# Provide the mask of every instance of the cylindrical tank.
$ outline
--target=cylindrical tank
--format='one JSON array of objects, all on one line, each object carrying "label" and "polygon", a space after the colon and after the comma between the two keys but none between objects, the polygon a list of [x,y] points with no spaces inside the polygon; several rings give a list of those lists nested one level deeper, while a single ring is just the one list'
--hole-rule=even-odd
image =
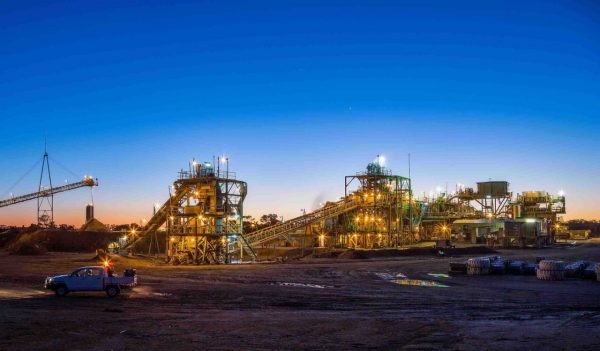
[{"label": "cylindrical tank", "polygon": [[89,203],[86,207],[86,222],[94,218],[94,206],[90,204]]},{"label": "cylindrical tank", "polygon": [[195,165],[194,174],[195,172],[195,177],[199,177],[201,174],[201,172],[203,164],[201,163],[196,163]]},{"label": "cylindrical tank", "polygon": [[515,218],[520,218],[521,216],[521,205],[519,204],[516,204],[512,205],[512,217]]}]

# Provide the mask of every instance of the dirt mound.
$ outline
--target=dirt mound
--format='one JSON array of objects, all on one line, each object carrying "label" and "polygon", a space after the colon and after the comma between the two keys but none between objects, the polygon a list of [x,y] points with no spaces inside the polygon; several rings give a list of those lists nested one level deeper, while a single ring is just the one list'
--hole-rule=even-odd
[{"label": "dirt mound", "polygon": [[102,262],[106,261],[110,261],[111,257],[111,256],[107,254],[107,252],[103,249],[96,249],[96,255],[92,258],[89,260],[94,262],[98,261],[102,261]]},{"label": "dirt mound", "polygon": [[0,233],[0,248],[2,247],[6,247],[12,243],[17,239],[20,234],[20,231],[16,229],[10,229]]},{"label": "dirt mound", "polygon": [[14,254],[42,254],[47,251],[66,252],[94,252],[97,248],[105,249],[110,242],[114,241],[118,238],[118,234],[102,232],[87,232],[69,231],[47,230],[36,230],[38,231],[20,233],[17,238],[8,245],[8,251]]},{"label": "dirt mound", "polygon": [[[152,234],[146,235],[137,241],[133,246],[133,252],[138,253],[148,252],[148,248],[149,248],[153,239]],[[156,232],[156,242],[152,242],[153,251],[154,253],[156,249],[155,245],[158,245],[158,252],[165,252],[166,232]]]}]

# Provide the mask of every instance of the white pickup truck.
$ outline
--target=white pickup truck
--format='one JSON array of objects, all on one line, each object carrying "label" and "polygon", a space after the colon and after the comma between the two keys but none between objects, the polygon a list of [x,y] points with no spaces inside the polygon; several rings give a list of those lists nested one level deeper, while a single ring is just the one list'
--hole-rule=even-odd
[{"label": "white pickup truck", "polygon": [[110,298],[117,296],[123,288],[130,288],[137,285],[137,276],[135,270],[131,269],[126,269],[123,277],[118,277],[114,275],[111,267],[105,266],[87,266],[78,268],[70,274],[66,275],[60,275],[52,277],[47,277],[45,281],[45,288],[54,291],[57,296],[61,297],[66,295],[70,292],[85,291],[105,291]]}]

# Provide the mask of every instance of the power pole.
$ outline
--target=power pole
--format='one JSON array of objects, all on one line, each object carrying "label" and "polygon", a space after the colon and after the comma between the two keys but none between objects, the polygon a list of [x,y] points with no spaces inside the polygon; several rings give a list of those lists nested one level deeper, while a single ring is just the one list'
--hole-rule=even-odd
[{"label": "power pole", "polygon": [[[50,227],[54,226],[53,211],[53,201],[52,184],[48,154],[45,146],[45,153],[44,153],[38,189],[37,208],[37,215],[38,225],[42,227]],[[45,169],[46,171],[49,184],[49,188],[45,188],[43,185]],[[43,190],[51,190],[47,192]]]},{"label": "power pole", "polygon": [[412,187],[411,166],[411,156],[409,152],[408,157],[408,175],[409,181],[408,179],[409,197],[409,220],[410,224],[409,229],[410,230],[409,237],[411,241],[414,234],[413,231],[413,198]]}]

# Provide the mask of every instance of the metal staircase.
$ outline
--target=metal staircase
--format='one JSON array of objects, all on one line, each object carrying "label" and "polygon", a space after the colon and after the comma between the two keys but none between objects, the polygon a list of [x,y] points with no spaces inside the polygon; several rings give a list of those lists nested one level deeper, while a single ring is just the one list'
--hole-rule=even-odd
[{"label": "metal staircase", "polygon": [[427,203],[423,202],[420,203],[420,204],[418,216],[416,216],[413,220],[413,226],[420,226],[422,222],[424,217],[428,214],[429,211]]},{"label": "metal staircase", "polygon": [[[249,245],[247,240],[246,238],[247,234],[244,234],[239,237],[237,242],[230,244],[229,248],[229,252],[234,253],[238,251],[241,245],[242,250],[249,254],[255,262],[258,258],[258,257],[254,249]],[[237,245],[238,242],[240,246]]]},{"label": "metal staircase", "polygon": [[167,220],[169,215],[169,209],[172,202],[178,202],[186,193],[190,188],[187,186],[180,186],[172,195],[156,212],[150,220],[146,224],[141,230],[138,236],[137,240],[128,243],[125,247],[129,247],[134,245],[143,238],[152,232],[159,229]]}]

